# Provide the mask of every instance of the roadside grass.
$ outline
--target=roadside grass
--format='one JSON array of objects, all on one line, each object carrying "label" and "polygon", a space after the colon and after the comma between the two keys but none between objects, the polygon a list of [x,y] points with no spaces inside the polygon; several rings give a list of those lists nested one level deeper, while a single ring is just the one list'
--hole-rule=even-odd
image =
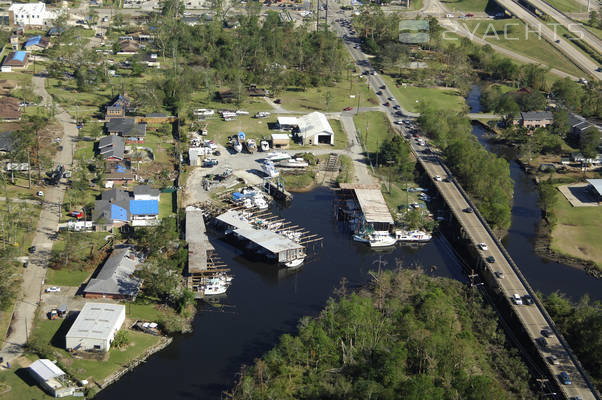
[{"label": "roadside grass", "polygon": [[451,1],[447,0],[442,3],[449,9],[454,11],[479,12],[484,12],[487,7],[489,0],[467,0]]},{"label": "roadside grass", "polygon": [[[289,88],[280,93],[277,97],[281,100],[282,107],[288,110],[295,111],[309,111],[338,112],[347,107],[357,107],[359,102],[360,107],[370,107],[378,105],[378,100],[363,79],[353,74],[349,79],[344,79],[337,83],[331,87],[308,88],[304,91],[299,88]],[[330,97],[327,108],[326,98]]]},{"label": "roadside grass", "polygon": [[355,175],[354,172],[354,165],[353,161],[350,156],[342,153],[339,157],[340,165],[339,169],[339,173],[336,179],[337,183],[351,183],[353,180]]},{"label": "roadside grass", "polygon": [[587,25],[583,25],[585,28],[602,40],[602,29],[597,28]]},{"label": "roadside grass", "polygon": [[[18,256],[28,255],[27,249],[30,247],[36,232],[36,227],[42,206],[25,203],[20,203],[12,202],[10,205],[10,226],[6,221],[3,229],[10,229],[10,231],[2,234],[7,234],[11,241],[5,245],[12,245],[18,249]],[[5,201],[0,201],[0,214],[8,216],[8,209]]]},{"label": "roadside grass", "polygon": [[171,193],[161,193],[160,195],[159,206],[159,217],[162,218],[166,217],[172,214],[173,212],[173,194]]},{"label": "roadside grass", "polygon": [[48,268],[45,280],[45,284],[49,285],[58,286],[65,286],[78,287],[89,278],[93,271],[87,270],[81,270],[63,269],[59,270],[49,269]]},{"label": "roadside grass", "polygon": [[571,0],[546,0],[549,4],[564,13],[576,13],[585,12],[587,9],[587,7],[575,1]]},{"label": "roadside grass", "polygon": [[157,322],[163,318],[166,315],[167,311],[160,309],[160,306],[154,303],[146,304],[144,299],[138,299],[133,303],[128,303],[126,306],[126,314],[127,318],[134,320],[141,320]]},{"label": "roadside grass", "polygon": [[[471,21],[467,20],[463,22],[467,28],[475,35],[481,37],[487,41],[506,48],[515,52],[537,60],[549,66],[566,72],[579,77],[582,73],[578,67],[553,46],[544,39],[539,37],[536,32],[532,32],[526,33],[524,22],[514,18],[508,19],[481,21]],[[506,35],[504,35],[504,29],[506,26]]]},{"label": "roadside grass", "polygon": [[563,195],[558,193],[558,201],[554,211],[555,211],[558,221],[552,232],[551,249],[565,255],[595,262],[600,270],[602,267],[602,248],[599,243],[602,243],[602,232],[599,227],[602,223],[602,208],[598,207],[572,207]]},{"label": "roadside grass", "polygon": [[82,159],[86,161],[90,161],[93,160],[95,155],[94,152],[95,141],[81,140],[76,141],[76,149],[74,153],[74,158],[78,160]]},{"label": "roadside grass", "polygon": [[[591,47],[588,43],[584,41],[579,39],[579,35],[572,33],[565,27],[559,24],[555,27],[558,28],[556,32],[562,40],[566,41],[579,51],[585,56],[589,58],[598,64],[602,63],[602,55],[598,54],[595,49]],[[556,20],[550,21],[556,23]]]},{"label": "roadside grass", "polygon": [[195,91],[195,92],[191,94],[189,106],[191,110],[202,108],[218,110],[222,109],[233,110],[241,110],[248,111],[252,117],[252,115],[260,111],[266,111],[271,112],[273,109],[262,97],[244,97],[241,104],[229,103],[221,102],[215,98],[215,92],[210,92],[206,89]]},{"label": "roadside grass", "polygon": [[395,134],[383,112],[366,112],[364,113],[359,113],[353,117],[358,136],[367,149],[368,153],[374,153],[378,152],[382,143]]},{"label": "roadside grass", "polygon": [[410,86],[402,87],[397,87],[392,79],[386,79],[389,89],[394,93],[395,97],[400,103],[402,107],[411,112],[419,112],[420,108],[420,104],[425,103],[433,108],[450,110],[459,112],[465,110],[467,106],[464,99],[457,90],[449,88],[426,88]]},{"label": "roadside grass", "polygon": [[68,330],[72,322],[64,319],[50,320],[46,319],[44,315],[39,314],[32,331],[31,335],[35,342],[45,345],[50,345],[53,353],[67,370],[71,374],[78,380],[87,379],[97,382],[101,382],[111,374],[127,365],[134,359],[139,356],[148,348],[156,344],[160,339],[159,337],[139,332],[128,330],[128,335],[131,342],[126,349],[121,349],[111,348],[107,361],[77,359],[72,357],[64,348],[65,343],[64,335]]},{"label": "roadside grass", "polygon": [[[417,197],[417,193],[413,192],[406,192],[406,182],[400,182],[396,175],[389,168],[381,167],[375,170],[376,174],[380,177],[383,183],[382,192],[384,199],[393,215],[396,215],[401,212],[406,210],[409,203],[420,202]],[[418,186],[411,180],[407,182],[407,187],[414,187]],[[391,180],[389,188],[389,179]]]}]

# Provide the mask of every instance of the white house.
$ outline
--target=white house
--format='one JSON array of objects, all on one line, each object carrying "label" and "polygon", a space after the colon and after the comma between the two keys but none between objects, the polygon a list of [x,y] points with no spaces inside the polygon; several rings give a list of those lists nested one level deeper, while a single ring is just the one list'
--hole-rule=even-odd
[{"label": "white house", "polygon": [[9,10],[13,12],[14,16],[14,22],[16,25],[29,26],[42,26],[55,17],[54,13],[46,10],[46,4],[41,2],[36,3],[14,3],[10,5]]},{"label": "white house", "polygon": [[319,112],[313,112],[298,118],[298,135],[304,145],[309,144],[327,144],[334,145],[334,132],[325,115]]},{"label": "white house", "polygon": [[80,312],[74,323],[66,335],[66,350],[99,351],[108,351],[116,333],[121,327],[125,319],[125,306],[117,304],[97,303],[86,303]]}]

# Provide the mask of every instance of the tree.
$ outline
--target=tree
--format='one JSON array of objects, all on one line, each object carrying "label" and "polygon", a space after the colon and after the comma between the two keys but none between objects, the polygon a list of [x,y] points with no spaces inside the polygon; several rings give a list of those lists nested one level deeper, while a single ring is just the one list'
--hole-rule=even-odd
[{"label": "tree", "polygon": [[130,341],[129,332],[123,329],[119,329],[121,330],[117,331],[111,344],[114,347],[120,349],[125,348],[129,345]]},{"label": "tree", "polygon": [[539,186],[539,195],[537,204],[542,210],[545,218],[549,225],[554,225],[556,221],[554,210],[557,203],[558,197],[558,191],[554,185],[550,183],[541,183]]},{"label": "tree", "polygon": [[570,132],[571,128],[571,124],[568,113],[566,109],[560,108],[554,114],[553,123],[551,127],[551,132],[556,135],[560,136],[561,138],[565,138],[568,133]]},{"label": "tree", "polygon": [[589,127],[586,131],[582,133],[579,143],[581,152],[586,159],[593,159],[597,156],[598,152],[598,148],[600,144],[601,135],[599,130],[594,127]]}]

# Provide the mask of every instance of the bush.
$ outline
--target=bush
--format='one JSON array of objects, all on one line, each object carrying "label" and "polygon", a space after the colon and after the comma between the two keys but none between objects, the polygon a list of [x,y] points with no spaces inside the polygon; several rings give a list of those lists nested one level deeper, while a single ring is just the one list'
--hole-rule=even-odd
[{"label": "bush", "polygon": [[112,346],[119,349],[124,348],[128,346],[130,342],[129,333],[125,330],[119,330],[115,335],[114,340],[113,338]]}]

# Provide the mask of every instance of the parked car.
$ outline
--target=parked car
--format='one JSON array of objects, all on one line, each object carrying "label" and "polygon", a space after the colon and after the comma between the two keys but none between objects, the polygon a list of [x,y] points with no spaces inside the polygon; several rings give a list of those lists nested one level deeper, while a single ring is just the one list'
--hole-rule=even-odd
[{"label": "parked car", "polygon": [[23,267],[26,268],[28,267],[29,263],[30,262],[26,261],[23,263]]},{"label": "parked car", "polygon": [[386,89],[386,85],[381,85],[383,86],[380,86],[381,91],[382,90]]},{"label": "parked car", "polygon": [[571,385],[572,383],[568,374],[564,371],[562,371],[559,376],[560,381],[565,385]]},{"label": "parked car", "polygon": [[553,365],[559,365],[560,362],[559,361],[558,357],[554,355],[550,355],[552,356],[547,357],[548,362]]},{"label": "parked car", "polygon": [[45,292],[48,293],[54,293],[59,292],[61,291],[60,287],[53,286],[45,289]]},{"label": "parked car", "polygon": [[44,196],[44,192],[42,191],[38,191],[37,194],[38,197],[42,197]]},{"label": "parked car", "polygon": [[35,253],[36,249],[36,246],[32,246],[28,248],[28,252],[31,254]]},{"label": "parked car", "polygon": [[348,106],[350,107],[346,107],[345,106],[344,111],[349,111],[353,110],[353,107],[352,107]]},{"label": "parked car", "polygon": [[553,331],[551,329],[545,328],[541,330],[541,334],[545,337],[549,337],[553,335]]},{"label": "parked car", "polygon": [[492,256],[488,256],[486,259],[486,261],[490,263],[494,263],[495,262],[495,258]]},{"label": "parked car", "polygon": [[390,105],[390,102],[385,102],[383,105],[387,107],[391,106]]},{"label": "parked car", "polygon": [[504,273],[500,271],[495,271],[495,276],[499,279],[503,279],[504,277]]}]

